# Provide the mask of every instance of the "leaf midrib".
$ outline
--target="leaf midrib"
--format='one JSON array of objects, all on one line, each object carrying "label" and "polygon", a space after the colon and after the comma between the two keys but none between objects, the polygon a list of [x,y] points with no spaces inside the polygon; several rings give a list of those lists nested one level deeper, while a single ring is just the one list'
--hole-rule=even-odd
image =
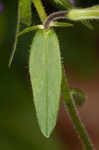
[{"label": "leaf midrib", "polygon": [[48,35],[47,37],[45,36],[46,45],[45,48],[45,64],[47,64],[47,65],[44,66],[47,66],[46,68],[46,72],[45,70],[46,74],[45,76],[46,80],[46,113],[47,111],[46,118],[46,132],[48,136],[48,60],[47,58],[48,54]]}]

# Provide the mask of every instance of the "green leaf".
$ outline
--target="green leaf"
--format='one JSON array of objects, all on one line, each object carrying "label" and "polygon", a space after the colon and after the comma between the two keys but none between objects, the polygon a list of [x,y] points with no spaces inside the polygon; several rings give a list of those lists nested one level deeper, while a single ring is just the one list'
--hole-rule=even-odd
[{"label": "green leaf", "polygon": [[87,8],[89,9],[93,10],[91,9],[95,10],[99,10],[99,5],[97,5]]},{"label": "green leaf", "polygon": [[57,117],[59,108],[60,99],[61,79],[61,64],[60,53],[59,42],[55,33],[53,30],[38,30],[36,34],[32,43],[30,54],[29,67],[30,74],[30,78],[32,86],[33,91],[34,101],[35,106],[38,120],[39,125],[42,132],[46,137],[49,137],[53,130],[56,124]]},{"label": "green leaf", "polygon": [[10,67],[12,62],[16,51],[17,41],[18,41],[17,34],[19,33],[20,25],[20,11],[19,4],[18,2],[17,13],[17,20],[16,27],[15,38],[12,52],[9,60],[9,64],[8,65],[10,69]]},{"label": "green leaf", "polygon": [[32,20],[31,16],[32,18],[31,11],[31,0],[19,0],[20,6],[20,10],[21,22],[26,25],[30,25],[31,23],[31,18]]},{"label": "green leaf", "polygon": [[[19,37],[16,35],[20,34],[19,35],[24,33],[22,32],[23,33],[19,33],[20,26],[20,19],[21,21],[21,22],[27,25],[30,25],[31,23],[31,1],[29,0],[20,0],[18,1],[17,12],[17,17],[16,30],[14,44],[12,52],[10,57],[8,66],[10,67],[14,57],[16,50],[16,49],[18,38]],[[26,29],[25,32],[28,32]]]},{"label": "green leaf", "polygon": [[47,15],[43,6],[42,0],[32,0],[33,3],[37,11],[41,21],[42,21],[43,25],[47,17]]},{"label": "green leaf", "polygon": [[93,7],[81,9],[71,9],[67,15],[66,16],[67,18],[75,21],[82,20],[88,20],[99,19],[99,7],[97,6],[95,6]]},{"label": "green leaf", "polygon": [[74,8],[74,7],[70,1],[68,0],[53,0],[58,4],[59,4],[66,9]]},{"label": "green leaf", "polygon": [[55,21],[54,23],[53,21],[53,26],[56,27],[69,27],[73,26],[73,24],[64,22],[59,22]]}]

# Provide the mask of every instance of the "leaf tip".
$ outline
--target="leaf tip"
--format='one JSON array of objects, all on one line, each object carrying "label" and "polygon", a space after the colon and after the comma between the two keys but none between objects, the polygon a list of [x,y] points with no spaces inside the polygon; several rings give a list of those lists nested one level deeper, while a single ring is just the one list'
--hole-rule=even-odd
[{"label": "leaf tip", "polygon": [[12,64],[13,58],[11,56],[8,63],[8,68],[10,69]]},{"label": "leaf tip", "polygon": [[51,132],[47,130],[42,130],[41,128],[41,131],[44,136],[44,137],[49,138],[50,137],[52,132]]}]

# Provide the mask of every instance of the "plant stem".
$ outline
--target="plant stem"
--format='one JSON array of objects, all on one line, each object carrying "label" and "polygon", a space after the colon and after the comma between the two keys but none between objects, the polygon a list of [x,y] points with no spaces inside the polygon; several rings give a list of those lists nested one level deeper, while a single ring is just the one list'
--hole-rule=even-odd
[{"label": "plant stem", "polygon": [[32,0],[32,1],[34,4],[37,11],[42,22],[44,24],[45,21],[47,17],[47,15],[44,8],[42,3],[41,0]]},{"label": "plant stem", "polygon": [[79,117],[75,104],[73,100],[73,98],[71,94],[70,95],[70,90],[68,86],[67,80],[63,69],[63,73],[62,86],[62,94],[67,110],[75,126],[75,127],[77,130],[80,136],[82,142],[86,150],[94,150],[93,145],[92,145],[90,140],[84,127]]},{"label": "plant stem", "polygon": [[66,19],[66,15],[68,12],[66,9],[65,11],[61,11],[55,12],[49,15],[45,21],[44,24],[45,28],[49,27],[52,22],[56,20],[62,19]]}]

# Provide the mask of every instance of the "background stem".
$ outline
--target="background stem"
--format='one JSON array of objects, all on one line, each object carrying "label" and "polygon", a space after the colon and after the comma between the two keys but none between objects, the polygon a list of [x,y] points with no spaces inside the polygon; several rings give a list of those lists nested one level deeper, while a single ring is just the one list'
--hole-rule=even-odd
[{"label": "background stem", "polygon": [[20,27],[20,2],[18,2],[17,14],[17,18],[16,31],[14,42],[13,49],[9,60],[9,64],[8,65],[10,69],[10,67],[12,62],[15,54],[17,43],[18,40],[17,35],[19,31]]},{"label": "background stem", "polygon": [[42,3],[41,0],[32,0],[32,1],[34,4],[37,11],[42,22],[44,24],[45,21],[47,17],[47,15],[44,8]]},{"label": "background stem", "polygon": [[75,104],[73,100],[73,98],[70,92],[70,90],[68,86],[68,85],[64,71],[63,69],[63,73],[62,86],[62,94],[64,101],[65,104],[68,112],[73,122],[73,123],[79,134],[82,142],[86,150],[94,150],[93,145],[92,145],[90,140],[84,127],[79,117]]}]

